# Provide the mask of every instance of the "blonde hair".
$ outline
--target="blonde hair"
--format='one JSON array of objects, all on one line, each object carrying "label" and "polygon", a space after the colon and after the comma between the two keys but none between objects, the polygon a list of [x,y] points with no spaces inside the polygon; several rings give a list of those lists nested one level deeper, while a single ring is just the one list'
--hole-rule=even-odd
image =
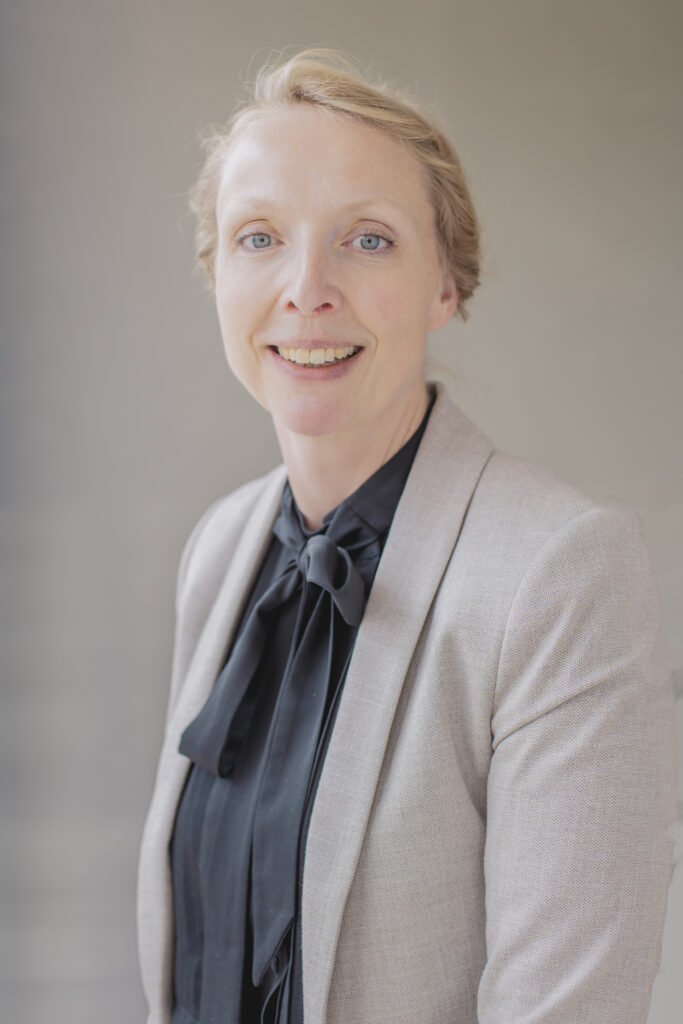
[{"label": "blonde hair", "polygon": [[465,305],[479,283],[480,267],[479,228],[472,201],[458,156],[430,111],[410,98],[382,83],[369,81],[350,59],[333,49],[305,49],[282,63],[266,63],[258,72],[253,89],[253,99],[241,106],[224,126],[213,130],[204,138],[205,162],[190,195],[190,206],[196,217],[196,254],[213,288],[218,235],[216,208],[223,161],[237,133],[264,113],[300,103],[309,103],[339,115],[352,117],[384,132],[403,144],[421,164],[427,175],[435,214],[435,227],[443,268],[452,274],[459,293],[458,314],[466,319]]}]

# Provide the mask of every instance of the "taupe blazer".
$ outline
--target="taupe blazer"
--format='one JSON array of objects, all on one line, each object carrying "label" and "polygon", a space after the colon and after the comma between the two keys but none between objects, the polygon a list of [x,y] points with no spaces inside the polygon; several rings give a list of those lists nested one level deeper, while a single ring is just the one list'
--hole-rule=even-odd
[{"label": "taupe blazer", "polygon": [[[670,674],[662,639],[657,594],[637,515],[610,503],[596,503],[548,474],[498,451],[438,386],[437,401],[396,512],[359,631],[315,800],[306,845],[302,905],[305,1024],[644,1024],[659,960],[676,814],[674,709]],[[141,852],[139,879],[139,946],[150,1024],[169,1024],[172,1000],[173,926],[168,844],[188,761],[177,753],[180,734],[202,706],[218,674],[269,539],[286,473],[281,467],[214,504],[195,527],[181,558],[177,596],[177,626],[167,727]]]}]

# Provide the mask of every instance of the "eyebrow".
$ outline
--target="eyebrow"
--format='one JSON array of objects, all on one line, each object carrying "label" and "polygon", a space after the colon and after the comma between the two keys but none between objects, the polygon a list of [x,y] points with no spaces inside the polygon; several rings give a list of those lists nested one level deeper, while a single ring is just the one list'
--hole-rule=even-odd
[{"label": "eyebrow", "polygon": [[[228,200],[224,207],[223,217],[232,216],[234,212],[244,210],[245,214],[250,210],[267,212],[277,209],[277,203],[268,198],[248,194],[233,201]],[[348,213],[374,206],[389,207],[400,215],[417,223],[410,210],[398,205],[390,200],[373,197],[365,197],[347,204],[340,208],[340,212]]]}]

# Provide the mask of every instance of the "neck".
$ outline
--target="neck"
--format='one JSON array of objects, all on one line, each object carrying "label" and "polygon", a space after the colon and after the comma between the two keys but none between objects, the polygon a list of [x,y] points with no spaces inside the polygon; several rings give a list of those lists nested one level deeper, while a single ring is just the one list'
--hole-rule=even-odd
[{"label": "neck", "polygon": [[409,403],[398,412],[389,410],[371,424],[366,423],[343,432],[318,436],[301,435],[275,425],[293,495],[308,528],[315,529],[321,527],[325,515],[351,494],[398,451],[408,440],[419,426],[430,402],[426,386],[423,380],[411,396]]}]

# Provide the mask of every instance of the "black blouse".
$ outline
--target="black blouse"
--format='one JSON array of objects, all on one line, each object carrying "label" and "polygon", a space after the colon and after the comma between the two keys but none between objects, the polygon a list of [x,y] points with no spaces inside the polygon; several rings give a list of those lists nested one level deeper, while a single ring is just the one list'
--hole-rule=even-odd
[{"label": "black blouse", "polygon": [[242,618],[232,649],[204,708],[184,732],[179,750],[193,761],[180,802],[170,847],[175,915],[174,1024],[298,1024],[303,1021],[300,914],[303,856],[309,816],[343,681],[383,546],[431,409],[431,402],[420,427],[396,454],[325,518],[320,530],[308,530],[286,482],[273,537]]}]

